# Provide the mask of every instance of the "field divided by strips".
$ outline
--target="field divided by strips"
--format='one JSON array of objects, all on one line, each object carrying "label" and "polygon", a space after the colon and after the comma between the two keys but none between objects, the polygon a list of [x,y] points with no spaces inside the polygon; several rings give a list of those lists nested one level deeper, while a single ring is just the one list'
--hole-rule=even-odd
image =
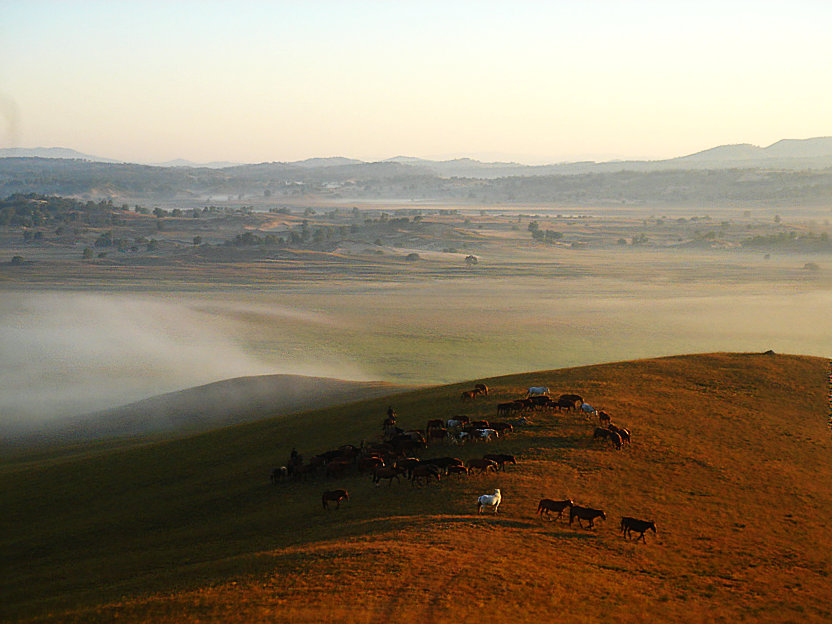
[{"label": "field divided by strips", "polygon": [[[527,426],[494,444],[429,449],[429,455],[456,454],[465,459],[493,451],[515,454],[519,462],[502,473],[413,488],[408,484],[374,487],[366,475],[271,486],[267,474],[295,446],[308,455],[377,435],[388,401],[383,398],[226,428],[200,435],[115,450],[83,458],[52,453],[47,461],[0,465],[0,493],[7,513],[0,517],[0,544],[7,570],[0,578],[3,621],[74,622],[424,622],[539,621],[555,617],[578,622],[829,622],[832,616],[828,595],[831,574],[832,442],[821,417],[828,406],[822,391],[830,373],[827,359],[769,354],[714,354],[664,358],[522,374],[483,380],[491,390],[487,400],[460,402],[460,393],[472,383],[422,389],[395,397],[401,427],[424,427],[426,420],[463,414],[493,419],[496,404],[516,397],[533,384],[581,394],[632,432],[633,444],[619,451],[591,436],[596,423],[575,414],[535,413]],[[607,520],[592,531],[538,518],[535,511],[540,497],[563,498],[606,510]],[[644,544],[622,540],[617,525],[623,515],[655,520],[659,532]],[[504,498],[499,515],[476,515],[476,497],[499,486]],[[352,496],[337,512],[321,510],[321,490],[345,486]]]}]

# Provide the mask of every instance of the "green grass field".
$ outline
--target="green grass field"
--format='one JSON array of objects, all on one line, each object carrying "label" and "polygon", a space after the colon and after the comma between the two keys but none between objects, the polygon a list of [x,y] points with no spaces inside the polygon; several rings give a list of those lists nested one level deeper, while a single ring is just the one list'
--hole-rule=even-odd
[{"label": "green grass field", "polygon": [[[0,463],[4,573],[0,579],[3,620],[57,622],[340,621],[347,622],[534,621],[556,617],[578,622],[829,621],[830,488],[832,439],[826,425],[826,359],[778,355],[716,354],[655,359],[524,374],[485,380],[493,390],[487,399],[462,403],[458,394],[471,384],[434,387],[397,396],[394,402],[402,426],[423,428],[427,420],[463,414],[493,418],[496,403],[521,395],[528,385],[547,385],[555,392],[576,391],[634,433],[632,445],[620,451],[591,439],[595,423],[577,415],[537,413],[530,424],[495,444],[428,448],[425,456],[452,455],[468,458],[495,451],[516,454],[519,462],[504,473],[414,488],[405,483],[375,488],[366,475],[272,486],[267,478],[272,467],[283,463],[293,445],[308,456],[340,445],[377,437],[388,401],[380,399],[286,417],[274,417],[181,439],[100,447],[86,455],[56,450]],[[537,501],[545,495],[604,509],[608,518],[592,531],[536,518]],[[658,531],[643,544],[623,541],[616,528],[622,514],[656,520]],[[505,498],[498,515],[476,515],[476,496],[501,487]],[[346,486],[352,497],[339,511],[321,509],[320,492]]]}]

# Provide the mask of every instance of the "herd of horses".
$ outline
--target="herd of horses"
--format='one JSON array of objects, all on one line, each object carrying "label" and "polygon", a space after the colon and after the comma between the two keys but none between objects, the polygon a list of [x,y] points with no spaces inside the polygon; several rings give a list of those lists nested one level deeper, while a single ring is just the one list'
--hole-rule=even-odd
[{"label": "herd of horses", "polygon": [[[505,421],[472,421],[465,415],[446,420],[430,419],[424,430],[404,430],[398,427],[396,412],[389,406],[379,441],[371,442],[362,441],[359,445],[346,444],[313,456],[307,461],[293,448],[286,465],[272,470],[271,481],[276,484],[283,480],[305,480],[317,476],[334,479],[356,473],[369,475],[376,487],[386,480],[391,487],[393,481],[409,481],[412,487],[436,484],[454,475],[457,479],[473,475],[496,474],[505,470],[508,464],[517,465],[516,456],[504,453],[489,453],[465,460],[450,456],[420,458],[413,456],[437,441],[458,444],[480,441],[488,442],[510,434],[515,426]],[[609,414],[590,407],[579,394],[563,394],[554,399],[546,387],[531,387],[523,398],[497,405],[498,417],[531,410],[580,411],[598,416],[600,425],[595,430],[592,438],[609,440],[618,450],[631,439],[629,431],[612,423]],[[607,518],[603,510],[577,505],[570,499],[558,500],[543,498],[538,504],[537,515],[551,519],[555,513],[560,521],[568,508],[570,527],[576,519],[580,528],[594,528],[594,520]],[[656,533],[655,522],[624,516],[621,520],[621,533],[626,540],[636,533],[636,539],[645,542],[645,532],[651,530]],[[327,510],[332,503],[338,510],[342,501],[350,501],[347,489],[333,489],[322,492],[322,507]],[[496,514],[503,497],[498,488],[493,494],[483,494],[477,498],[478,514],[488,507]],[[488,387],[478,383],[473,389],[462,393],[462,401],[488,395]],[[528,422],[524,417],[515,424]]]}]

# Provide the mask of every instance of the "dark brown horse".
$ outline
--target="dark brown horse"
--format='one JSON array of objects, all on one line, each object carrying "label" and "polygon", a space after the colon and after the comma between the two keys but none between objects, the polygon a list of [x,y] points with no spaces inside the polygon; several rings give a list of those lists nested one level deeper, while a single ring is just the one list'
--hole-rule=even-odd
[{"label": "dark brown horse", "polygon": [[607,429],[618,434],[621,438],[622,442],[630,443],[630,432],[625,428],[619,427],[612,423],[607,423]]},{"label": "dark brown horse", "polygon": [[573,505],[570,510],[570,526],[576,517],[578,520],[579,526],[583,527],[581,520],[588,520],[589,524],[588,527],[590,530],[594,526],[593,522],[595,518],[601,518],[605,520],[606,516],[603,510],[589,508]]},{"label": "dark brown horse", "polygon": [[463,465],[452,465],[447,467],[447,475],[456,474],[460,479],[464,475],[468,475],[470,470]]},{"label": "dark brown horse", "polygon": [[513,427],[511,424],[502,422],[492,422],[490,427],[498,432],[501,437],[503,437],[508,433],[513,432]]},{"label": "dark brown horse", "polygon": [[385,465],[383,458],[376,456],[370,456],[362,458],[358,462],[358,471],[361,473],[372,471]]},{"label": "dark brown horse", "polygon": [[509,415],[513,412],[518,412],[523,410],[524,406],[522,402],[518,401],[514,401],[506,403],[501,403],[497,405],[497,416],[504,416]]},{"label": "dark brown horse", "polygon": [[423,479],[425,484],[430,484],[431,479],[435,479],[438,483],[441,479],[441,470],[437,466],[430,464],[419,464],[413,468],[411,479],[411,486],[418,484],[421,486]]},{"label": "dark brown horse", "polygon": [[544,512],[548,518],[550,513],[557,512],[558,514],[558,519],[561,519],[565,510],[574,506],[574,502],[570,499],[557,501],[550,499],[544,499],[546,498],[540,500],[537,511],[542,519]]},{"label": "dark brown horse", "polygon": [[336,509],[340,508],[340,502],[343,500],[349,500],[349,495],[347,491],[343,489],[336,489],[338,490],[325,491],[322,496],[322,505],[324,509],[328,509],[328,502],[336,502]]},{"label": "dark brown horse", "polygon": [[373,474],[373,482],[378,486],[381,479],[387,479],[389,487],[391,485],[394,478],[400,483],[400,475],[406,472],[406,468],[396,467],[377,467]]},{"label": "dark brown horse", "polygon": [[489,391],[488,387],[485,384],[481,383],[476,383],[474,389],[478,391],[485,396],[487,396]]},{"label": "dark brown horse", "polygon": [[598,438],[610,440],[614,446],[618,449],[622,449],[622,443],[621,436],[617,433],[608,429],[599,427],[595,429],[593,436],[594,439],[598,439]]},{"label": "dark brown horse", "polygon": [[448,430],[443,427],[436,427],[434,428],[428,429],[428,441],[442,440],[447,438]]},{"label": "dark brown horse", "polygon": [[468,462],[469,473],[474,470],[478,470],[478,474],[483,474],[490,470],[493,472],[498,472],[498,464],[494,460],[488,459],[470,459]]},{"label": "dark brown horse", "polygon": [[478,388],[473,390],[463,391],[461,394],[461,400],[473,400],[482,393]]},{"label": "dark brown horse", "polygon": [[493,461],[497,463],[497,470],[505,470],[505,464],[509,463],[515,465],[517,464],[516,460],[514,456],[509,454],[485,454],[482,458]]},{"label": "dark brown horse", "polygon": [[621,522],[621,531],[625,539],[629,538],[631,532],[639,533],[639,537],[635,538],[637,542],[639,538],[646,544],[645,536],[644,535],[647,530],[652,530],[656,535],[656,529],[655,522],[640,520],[630,517],[622,517]]},{"label": "dark brown horse", "polygon": [[576,409],[579,405],[584,403],[583,399],[580,395],[574,394],[563,394],[558,397],[558,403],[562,402],[571,404],[571,409]]}]

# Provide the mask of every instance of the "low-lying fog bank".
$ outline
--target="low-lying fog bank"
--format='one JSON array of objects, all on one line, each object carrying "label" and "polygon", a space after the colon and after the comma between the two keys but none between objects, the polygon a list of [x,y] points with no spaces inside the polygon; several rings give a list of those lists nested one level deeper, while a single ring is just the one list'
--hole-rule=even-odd
[{"label": "low-lying fog bank", "polygon": [[[122,405],[164,393],[231,378],[284,373],[344,379],[368,379],[355,366],[331,360],[314,362],[294,357],[263,357],[251,351],[238,337],[245,322],[194,307],[176,295],[147,297],[80,293],[6,294],[0,301],[0,387],[0,434],[6,436],[65,424],[75,416]],[[284,316],[297,319],[295,311],[277,309],[258,311],[261,323]],[[326,322],[310,314],[308,323]],[[243,305],[235,307],[236,314],[245,309]]]},{"label": "low-lying fog bank", "polygon": [[521,372],[675,354],[720,351],[775,352],[827,356],[832,352],[832,335],[827,330],[832,292],[780,285],[640,283],[594,278],[555,280],[536,277],[516,280],[465,279],[412,283],[344,282],[215,293],[162,293],[139,296],[78,293],[6,293],[0,302],[0,384],[0,434],[63,427],[76,416],[120,406],[162,394],[222,380],[280,373],[358,381],[377,380],[404,385],[439,384]]}]

